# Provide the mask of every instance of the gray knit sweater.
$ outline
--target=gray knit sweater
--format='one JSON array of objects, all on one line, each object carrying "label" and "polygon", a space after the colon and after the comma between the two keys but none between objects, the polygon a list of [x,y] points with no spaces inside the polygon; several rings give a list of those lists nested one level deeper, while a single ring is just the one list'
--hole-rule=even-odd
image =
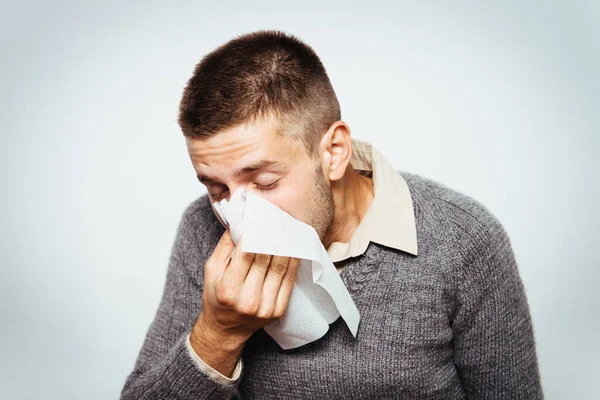
[{"label": "gray knit sweater", "polygon": [[543,399],[532,325],[527,301],[508,237],[498,220],[480,204],[435,182],[402,171],[411,193],[416,220],[419,254],[415,256],[371,242],[365,254],[350,260],[340,274],[361,314],[357,338],[353,337],[340,317],[323,338],[299,348],[284,351],[260,328],[245,345],[242,355],[243,367],[240,379],[233,385],[224,385],[211,379],[195,365],[185,346],[186,337],[202,307],[203,267],[224,230],[214,215],[207,196],[200,197],[187,208],[180,223],[170,259],[163,296],[155,318],[149,328],[137,361],[122,390],[122,399],[228,399],[236,396],[249,399]]}]

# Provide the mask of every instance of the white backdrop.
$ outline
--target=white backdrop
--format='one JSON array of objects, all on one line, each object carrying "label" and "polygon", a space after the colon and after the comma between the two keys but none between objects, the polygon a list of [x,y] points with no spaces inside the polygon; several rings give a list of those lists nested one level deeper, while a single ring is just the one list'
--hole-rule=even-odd
[{"label": "white backdrop", "polygon": [[276,2],[147,1],[48,2],[17,1],[0,3],[0,174],[2,193],[0,200],[0,397],[8,399],[117,399],[160,300],[170,250],[181,213],[190,202],[204,192],[195,177],[176,121],[178,104],[184,84],[203,55],[237,35],[259,29],[279,29],[297,35],[315,48],[327,69],[354,137],[372,142],[396,168],[435,179],[484,203],[503,223],[512,240],[532,311],[543,383],[547,399],[593,399],[600,390],[600,294],[600,258],[598,254],[600,117],[600,5],[592,1],[497,1],[487,5],[464,1],[444,2],[344,2],[304,1],[292,6]]}]

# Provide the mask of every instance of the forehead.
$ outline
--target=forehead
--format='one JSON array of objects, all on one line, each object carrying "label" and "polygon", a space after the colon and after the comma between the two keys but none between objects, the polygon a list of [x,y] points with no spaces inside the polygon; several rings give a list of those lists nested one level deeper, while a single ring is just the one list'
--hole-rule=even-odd
[{"label": "forehead", "polygon": [[197,171],[211,173],[216,169],[222,173],[239,168],[243,168],[246,165],[266,161],[289,163],[303,156],[307,156],[301,141],[293,139],[280,130],[279,124],[272,120],[257,120],[253,122],[240,124],[222,131],[210,137],[200,139],[186,138],[186,143],[191,161]]}]

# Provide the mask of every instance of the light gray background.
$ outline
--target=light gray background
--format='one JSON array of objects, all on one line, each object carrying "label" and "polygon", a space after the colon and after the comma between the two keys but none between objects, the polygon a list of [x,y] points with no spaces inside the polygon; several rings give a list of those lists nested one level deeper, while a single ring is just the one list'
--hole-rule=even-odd
[{"label": "light gray background", "polygon": [[184,84],[203,55],[236,35],[259,29],[278,28],[297,35],[314,47],[327,68],[353,136],[372,142],[396,168],[433,178],[484,203],[504,224],[511,238],[531,307],[545,392],[548,399],[593,399],[600,391],[599,211],[600,39],[600,3],[573,0],[537,2],[520,0],[479,3],[462,1],[358,2],[301,1],[296,5],[267,2],[100,1],[44,2],[20,1],[0,4],[0,175],[2,191],[0,202],[0,397],[8,399],[117,399],[158,305],[177,224],[187,204],[204,193],[193,172],[176,120],[178,103]]}]

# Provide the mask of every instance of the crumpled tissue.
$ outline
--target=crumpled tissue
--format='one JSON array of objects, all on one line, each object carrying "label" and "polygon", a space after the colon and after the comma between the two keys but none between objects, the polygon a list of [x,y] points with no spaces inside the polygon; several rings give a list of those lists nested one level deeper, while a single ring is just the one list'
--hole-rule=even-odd
[{"label": "crumpled tissue", "polygon": [[243,233],[242,251],[299,258],[301,261],[286,313],[280,318],[265,326],[264,330],[285,350],[299,347],[323,337],[329,329],[329,325],[341,316],[355,338],[360,320],[359,311],[313,227],[295,218],[269,201],[250,191],[240,188],[230,198],[212,204],[223,223],[229,226],[232,237],[236,245]]}]

